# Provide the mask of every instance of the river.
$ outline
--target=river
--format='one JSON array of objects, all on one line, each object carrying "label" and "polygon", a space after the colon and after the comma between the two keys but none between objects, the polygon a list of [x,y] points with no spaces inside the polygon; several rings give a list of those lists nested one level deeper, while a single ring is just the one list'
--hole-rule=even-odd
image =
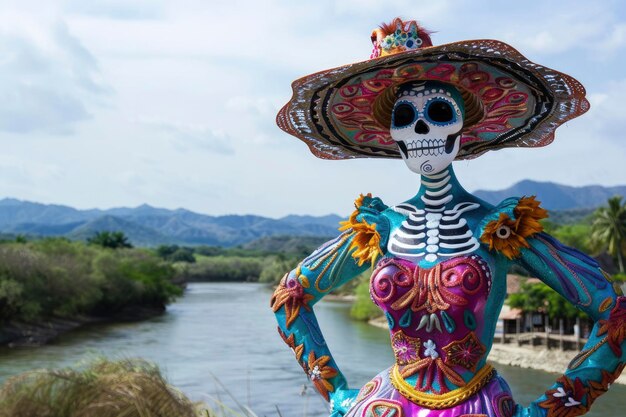
[{"label": "river", "polygon": [[[193,399],[213,403],[217,400],[237,408],[231,394],[240,404],[247,405],[260,417],[276,417],[280,414],[284,417],[323,417],[328,415],[325,403],[314,391],[288,349],[277,334],[275,321],[269,305],[270,290],[259,284],[195,283],[189,285],[185,295],[169,307],[166,314],[143,322],[94,326],[61,337],[54,343],[42,347],[0,350],[0,381],[20,372],[36,368],[56,368],[75,364],[83,360],[102,355],[112,358],[143,357],[158,364],[170,382]],[[316,307],[316,314],[333,354],[353,387],[359,387],[379,371],[389,366],[393,362],[388,331],[350,320],[348,314],[349,306],[343,303],[321,301]],[[538,371],[495,365],[508,381],[518,402],[525,404],[538,397],[554,380],[556,375]],[[609,392],[595,403],[589,417],[622,417],[626,408],[626,386],[614,385]]]}]

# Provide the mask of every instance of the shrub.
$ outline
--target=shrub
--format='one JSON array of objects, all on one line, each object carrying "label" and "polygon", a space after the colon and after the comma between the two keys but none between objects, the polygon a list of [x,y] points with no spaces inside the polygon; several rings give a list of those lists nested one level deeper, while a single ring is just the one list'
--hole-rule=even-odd
[{"label": "shrub", "polygon": [[110,315],[127,306],[163,306],[183,291],[172,283],[175,272],[172,266],[146,251],[137,249],[108,249],[62,239],[46,239],[22,244],[8,243],[0,245],[0,320],[15,319],[29,321],[51,316],[71,317],[80,314],[93,314]]},{"label": "shrub", "polygon": [[358,284],[355,291],[356,299],[353,305],[352,305],[350,313],[351,317],[357,320],[367,321],[382,315],[381,309],[377,306],[374,303],[371,299],[369,290],[370,284],[370,277],[371,271],[367,271],[358,277]]},{"label": "shrub", "polygon": [[155,415],[189,417],[212,415],[208,410],[202,411],[204,404],[194,404],[180,391],[168,384],[155,365],[139,359],[112,361],[100,359],[81,369],[41,370],[32,371],[9,378],[0,389],[0,417],[24,417],[41,416],[72,417],[81,416],[104,417],[124,416],[129,417],[142,417]]},{"label": "shrub", "polygon": [[189,264],[185,270],[185,278],[189,281],[227,281],[231,282],[240,281],[257,281],[262,270],[264,261],[263,258],[232,256],[221,256],[197,256],[197,260],[195,264]]}]

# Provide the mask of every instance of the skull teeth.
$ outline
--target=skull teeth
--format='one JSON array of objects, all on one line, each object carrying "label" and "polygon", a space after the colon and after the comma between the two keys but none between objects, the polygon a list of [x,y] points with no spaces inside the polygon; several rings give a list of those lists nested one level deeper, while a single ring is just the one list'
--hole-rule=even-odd
[{"label": "skull teeth", "polygon": [[405,144],[407,148],[408,157],[435,156],[444,154],[445,150],[445,140],[441,139],[425,139],[421,140],[416,140]]}]

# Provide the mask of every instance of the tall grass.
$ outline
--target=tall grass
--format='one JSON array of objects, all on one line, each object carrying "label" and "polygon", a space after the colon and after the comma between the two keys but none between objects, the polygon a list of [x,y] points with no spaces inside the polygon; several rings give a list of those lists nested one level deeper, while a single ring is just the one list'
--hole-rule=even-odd
[{"label": "tall grass", "polygon": [[141,359],[112,361],[100,359],[83,369],[42,370],[27,372],[11,378],[0,388],[0,417],[153,417],[157,416],[170,417],[214,416],[200,404],[195,404],[179,391],[167,383],[156,366]]},{"label": "tall grass", "polygon": [[156,365],[142,359],[109,360],[104,358],[99,358],[81,366],[56,370],[33,370],[10,378],[0,388],[0,417],[258,417],[250,408],[237,402],[236,398],[217,380],[216,381],[237,404],[238,410],[229,407],[218,398],[213,398],[212,408],[201,402],[193,402],[177,389],[168,383]]}]

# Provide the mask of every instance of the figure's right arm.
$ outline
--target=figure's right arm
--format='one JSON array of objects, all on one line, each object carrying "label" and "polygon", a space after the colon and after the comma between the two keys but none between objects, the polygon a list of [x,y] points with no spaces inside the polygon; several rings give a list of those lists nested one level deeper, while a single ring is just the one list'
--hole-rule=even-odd
[{"label": "figure's right arm", "polygon": [[389,230],[389,222],[380,212],[387,208],[379,199],[369,196],[362,196],[355,202],[356,210],[340,229],[344,232],[338,237],[326,243],[299,264],[296,269],[286,274],[282,279],[271,300],[271,306],[276,315],[281,337],[293,350],[298,361],[316,388],[327,401],[333,399],[332,409],[342,409],[340,402],[347,406],[356,394],[347,392],[347,382],[334,360],[320,330],[312,308],[314,304],[331,291],[337,288],[369,269],[379,255],[383,255]]}]

